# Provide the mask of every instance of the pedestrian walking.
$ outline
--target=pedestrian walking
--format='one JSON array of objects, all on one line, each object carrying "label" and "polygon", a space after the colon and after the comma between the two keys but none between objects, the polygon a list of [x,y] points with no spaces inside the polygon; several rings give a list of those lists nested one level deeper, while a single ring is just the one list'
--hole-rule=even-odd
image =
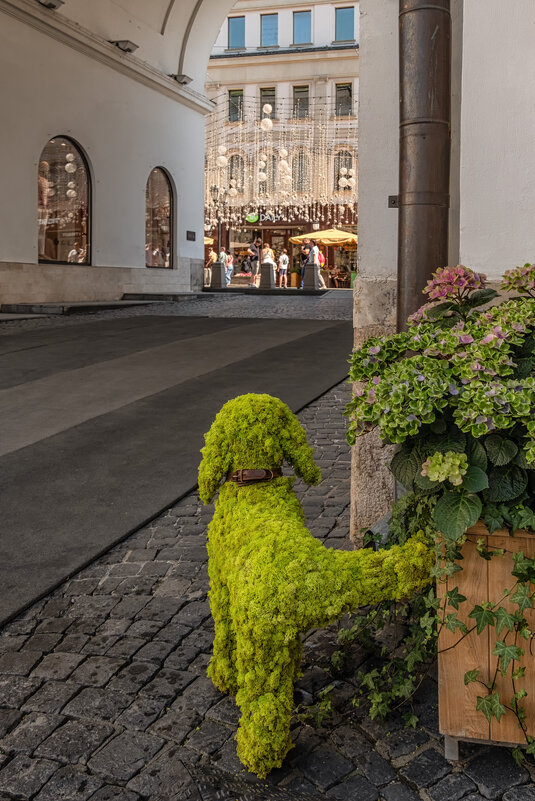
[{"label": "pedestrian walking", "polygon": [[289,259],[287,249],[284,247],[279,258],[278,265],[279,279],[280,283],[279,284],[280,288],[287,288],[288,286],[287,280],[289,263]]},{"label": "pedestrian walking", "polygon": [[211,282],[212,270],[213,265],[217,262],[217,255],[214,249],[210,247],[207,261],[206,261],[204,269],[204,286],[210,286]]},{"label": "pedestrian walking", "polygon": [[304,282],[304,278],[306,266],[309,260],[311,251],[311,245],[309,239],[305,239],[301,247],[300,257],[301,269],[301,276],[300,287],[302,290]]},{"label": "pedestrian walking", "polygon": [[226,259],[225,280],[227,288],[230,284],[234,270],[234,257],[232,253],[228,253]]},{"label": "pedestrian walking", "polygon": [[262,246],[262,241],[260,237],[257,237],[250,245],[247,252],[251,266],[251,280],[250,287],[256,287],[256,280],[259,270],[260,253]]}]

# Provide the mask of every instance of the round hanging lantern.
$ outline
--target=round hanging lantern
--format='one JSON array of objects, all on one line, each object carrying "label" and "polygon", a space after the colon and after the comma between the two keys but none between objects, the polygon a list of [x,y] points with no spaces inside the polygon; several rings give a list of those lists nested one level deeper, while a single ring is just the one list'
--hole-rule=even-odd
[{"label": "round hanging lantern", "polygon": [[56,193],[56,190],[52,188],[48,188],[47,192],[47,196],[49,197],[53,197]]},{"label": "round hanging lantern", "polygon": [[263,182],[267,180],[267,174],[264,172],[260,172],[259,171],[258,176],[259,181]]},{"label": "round hanging lantern", "polygon": [[216,165],[221,168],[222,168],[226,167],[228,163],[228,159],[223,155],[221,155],[217,157],[216,161]]},{"label": "round hanging lantern", "polygon": [[73,199],[76,198],[77,194],[75,190],[73,189],[68,189],[66,193],[66,195],[69,199]]},{"label": "round hanging lantern", "polygon": [[279,152],[281,159],[286,159],[287,155],[288,157],[288,152],[285,148],[281,148]]},{"label": "round hanging lantern", "polygon": [[348,169],[344,167],[343,166],[340,170],[340,175],[343,176],[347,175]]},{"label": "round hanging lantern", "polygon": [[356,179],[353,177],[351,177],[347,179],[347,181],[348,185],[352,188],[355,188],[356,184]]},{"label": "round hanging lantern", "polygon": [[353,170],[352,168],[348,170],[348,174],[349,176],[353,176],[354,174],[354,168]]},{"label": "round hanging lantern", "polygon": [[69,181],[67,185],[67,186],[69,189],[73,189],[77,186],[76,185],[74,181]]},{"label": "round hanging lantern", "polygon": [[218,154],[220,155],[224,155],[227,153],[227,149],[226,146],[222,145],[221,144],[218,148]]},{"label": "round hanging lantern", "polygon": [[262,109],[264,114],[269,115],[272,113],[272,106],[269,104],[265,104]]},{"label": "round hanging lantern", "polygon": [[348,183],[347,179],[345,177],[341,177],[338,182],[338,186],[343,189],[343,188],[347,187]]},{"label": "round hanging lantern", "polygon": [[235,187],[231,187],[229,190],[229,195],[230,197],[234,197],[237,196],[238,192],[236,188]]},{"label": "round hanging lantern", "polygon": [[279,166],[282,172],[290,171],[290,167],[288,161],[284,159],[283,159],[279,162]]},{"label": "round hanging lantern", "polygon": [[272,120],[266,117],[267,118],[262,119],[261,123],[260,124],[260,128],[265,132],[269,132],[273,129],[273,124]]},{"label": "round hanging lantern", "polygon": [[70,153],[69,153],[67,154],[66,154],[65,158],[67,162],[72,162],[76,159],[75,158],[74,154]]},{"label": "round hanging lantern", "polygon": [[237,183],[237,180],[235,179],[230,179],[230,183],[229,181],[231,187],[235,187]]},{"label": "round hanging lantern", "polygon": [[65,166],[65,170],[67,173],[72,174],[76,172],[77,168],[75,164],[71,162],[67,162]]},{"label": "round hanging lantern", "polygon": [[266,161],[262,160],[260,162],[259,160],[258,166],[260,170],[264,170],[266,166]]}]

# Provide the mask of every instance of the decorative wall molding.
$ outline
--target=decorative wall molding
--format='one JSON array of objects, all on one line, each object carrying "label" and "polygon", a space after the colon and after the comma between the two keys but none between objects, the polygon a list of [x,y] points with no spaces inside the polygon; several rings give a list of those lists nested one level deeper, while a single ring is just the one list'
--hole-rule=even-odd
[{"label": "decorative wall molding", "polygon": [[136,81],[202,114],[208,114],[213,108],[211,102],[201,94],[185,87],[152,66],[130,54],[121,53],[116,47],[87,29],[69,20],[59,13],[46,10],[33,0],[0,0],[0,11],[9,15],[55,40]]}]

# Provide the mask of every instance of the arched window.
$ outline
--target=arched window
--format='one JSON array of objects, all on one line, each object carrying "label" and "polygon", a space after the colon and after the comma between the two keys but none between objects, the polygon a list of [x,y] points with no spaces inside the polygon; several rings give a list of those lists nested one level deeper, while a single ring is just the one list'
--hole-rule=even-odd
[{"label": "arched window", "polygon": [[[239,194],[244,191],[245,175],[244,158],[236,153],[229,158],[229,184],[235,188]],[[234,181],[236,183],[230,183]]]},{"label": "arched window", "polygon": [[[342,150],[335,153],[334,164],[334,191],[349,191],[354,190],[356,179],[354,175],[353,160],[353,156],[351,152],[346,150]],[[344,180],[340,186],[340,179],[346,179]]]},{"label": "arched window", "polygon": [[172,226],[173,214],[173,194],[170,180],[164,169],[156,167],[151,172],[147,181],[146,190],[146,230],[145,261],[147,267],[171,268],[173,264],[173,230]]},{"label": "arched window", "polygon": [[40,262],[90,264],[90,177],[87,162],[79,147],[69,138],[57,135],[47,143],[41,154],[38,173],[38,258]]},{"label": "arched window", "polygon": [[294,188],[298,192],[304,192],[308,190],[309,186],[309,156],[303,151],[299,151],[294,157],[292,163],[292,175]]}]

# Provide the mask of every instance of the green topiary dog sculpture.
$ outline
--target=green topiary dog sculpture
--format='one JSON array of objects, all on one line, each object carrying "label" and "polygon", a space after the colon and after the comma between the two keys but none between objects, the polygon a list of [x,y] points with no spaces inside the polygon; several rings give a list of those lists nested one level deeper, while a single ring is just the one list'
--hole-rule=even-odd
[{"label": "green topiary dog sculpture", "polygon": [[386,599],[402,599],[429,583],[433,556],[423,541],[415,536],[404,545],[376,552],[366,549],[349,552],[327,549],[307,531],[302,508],[292,489],[294,478],[281,477],[243,487],[228,480],[220,488],[221,481],[234,470],[279,468],[285,460],[307,484],[317,484],[322,477],[299,421],[283,402],[266,394],[248,394],[236,398],[223,405],[206,437],[199,473],[200,498],[207,504],[221,488],[208,534],[210,601],[215,627],[213,655],[207,672],[218,689],[235,695],[242,714],[237,735],[238,755],[243,764],[261,778],[280,765],[292,745],[290,731],[294,684],[299,675],[301,652],[300,634],[314,627],[326,626],[348,611]]}]

